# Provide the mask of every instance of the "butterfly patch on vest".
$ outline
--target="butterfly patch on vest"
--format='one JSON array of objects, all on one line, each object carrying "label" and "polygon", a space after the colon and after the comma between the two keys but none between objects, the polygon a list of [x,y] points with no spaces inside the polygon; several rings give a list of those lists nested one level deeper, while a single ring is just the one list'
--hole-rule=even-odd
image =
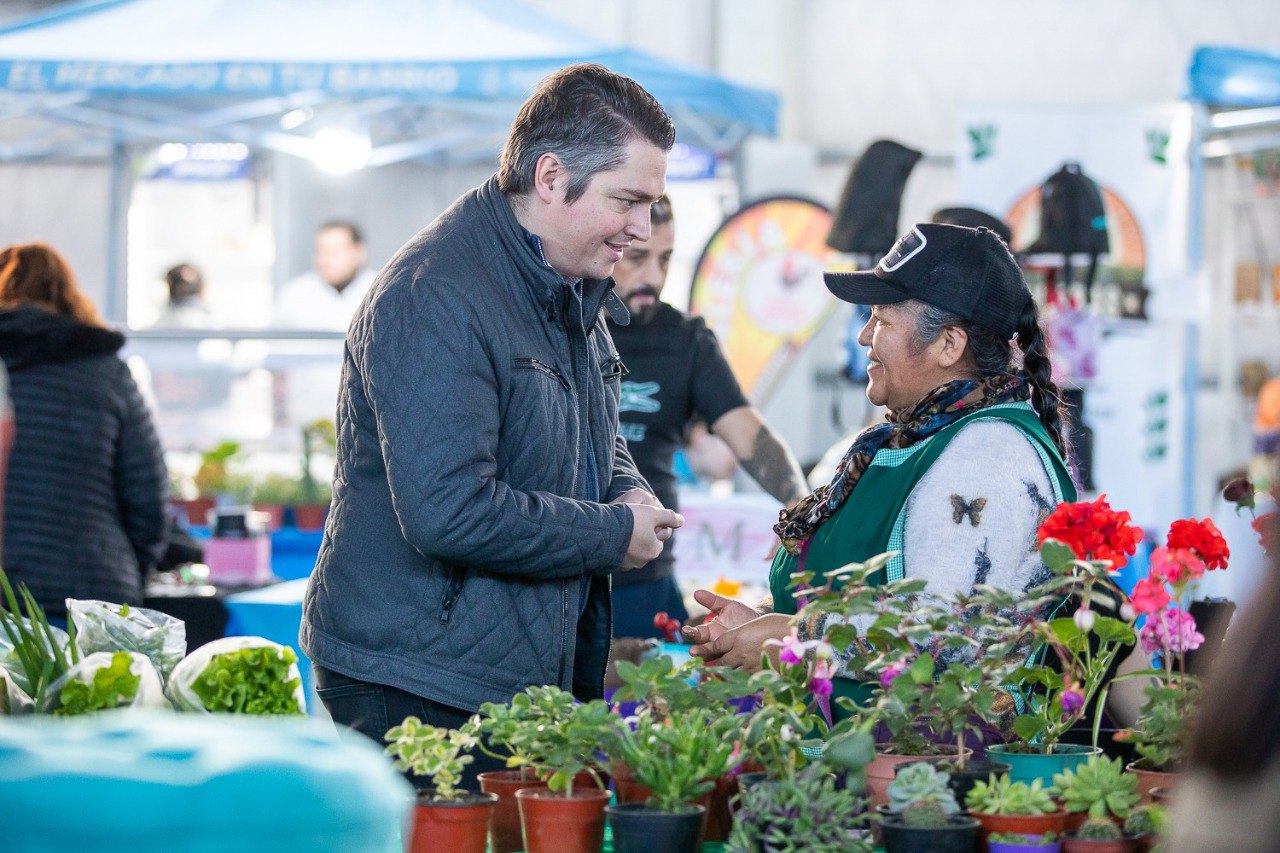
[{"label": "butterfly patch on vest", "polygon": [[953,522],[960,525],[967,515],[972,527],[977,527],[980,522],[981,514],[987,503],[987,498],[976,498],[971,501],[967,501],[959,495],[953,493],[951,497]]}]

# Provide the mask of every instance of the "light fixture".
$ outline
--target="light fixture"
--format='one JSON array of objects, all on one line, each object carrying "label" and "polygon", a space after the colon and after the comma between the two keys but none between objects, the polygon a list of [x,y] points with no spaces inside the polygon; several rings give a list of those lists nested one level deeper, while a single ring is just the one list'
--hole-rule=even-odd
[{"label": "light fixture", "polygon": [[368,135],[344,127],[328,127],[315,133],[311,158],[321,169],[334,174],[345,174],[363,167],[368,163],[372,153],[372,145]]}]

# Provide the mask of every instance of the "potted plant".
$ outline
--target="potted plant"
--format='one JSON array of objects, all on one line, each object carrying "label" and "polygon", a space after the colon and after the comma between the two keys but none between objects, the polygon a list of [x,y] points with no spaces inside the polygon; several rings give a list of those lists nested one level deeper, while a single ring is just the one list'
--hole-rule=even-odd
[{"label": "potted plant", "polygon": [[1051,792],[1077,820],[1068,819],[1068,829],[1073,830],[1086,820],[1109,820],[1123,822],[1140,799],[1134,791],[1138,783],[1138,778],[1125,772],[1120,759],[1108,759],[1101,756],[1093,756],[1083,764],[1056,774]]},{"label": "potted plant", "polygon": [[838,787],[834,776],[824,771],[822,764],[812,763],[789,778],[762,781],[741,790],[727,849],[735,851],[769,850],[773,853],[870,853],[872,848],[866,829],[865,800],[848,789]]},{"label": "potted plant", "polygon": [[255,483],[251,493],[252,504],[256,510],[267,513],[270,518],[269,529],[273,532],[282,528],[285,521],[286,508],[300,503],[301,490],[297,479],[282,474],[276,473],[267,475]]},{"label": "potted plant", "polygon": [[[1021,742],[990,747],[988,751],[1014,766],[1010,774],[1014,780],[1050,780],[1055,772],[1080,764],[1100,751],[1096,744],[1099,720],[1095,717],[1093,746],[1060,744],[1061,737],[1082,719],[1094,701],[1099,709],[1105,704],[1108,671],[1121,650],[1135,642],[1132,608],[1112,577],[1135,551],[1143,532],[1129,524],[1129,513],[1113,511],[1102,495],[1096,502],[1062,503],[1039,528],[1040,555],[1054,579],[1029,593],[1026,612],[1042,611],[1070,597],[1079,603],[1074,616],[1032,621],[1010,639],[1016,644],[1029,640],[1040,649],[1039,659],[1012,671],[1005,683],[1012,689],[1031,688],[1022,692],[1027,709],[1014,720],[1013,727]],[[1096,604],[1112,609],[1126,618],[1101,615],[1094,610]],[[1050,666],[1044,658],[1049,653],[1057,658],[1058,667]]]},{"label": "potted plant", "polygon": [[[577,704],[570,693],[553,686],[534,686],[525,691],[532,713],[518,715],[504,728],[492,729],[490,742],[508,749],[512,754],[507,763],[526,762],[547,784],[547,788],[524,788],[515,793],[521,815],[524,849],[530,853],[598,851],[602,845],[605,820],[604,808],[611,796],[599,775],[607,760],[602,753],[620,733],[621,719],[601,700]],[[577,779],[582,772],[595,784],[584,787]],[[491,716],[495,707],[485,704],[480,713]]]},{"label": "potted plant", "polygon": [[1138,789],[1144,802],[1151,802],[1151,788],[1173,788],[1186,756],[1199,688],[1198,679],[1186,672],[1185,654],[1199,647],[1204,640],[1185,604],[1188,588],[1208,571],[1227,568],[1229,553],[1225,540],[1210,520],[1183,519],[1171,523],[1165,545],[1152,550],[1148,577],[1138,581],[1130,598],[1136,612],[1146,616],[1146,623],[1139,633],[1141,649],[1153,662],[1153,668],[1126,676],[1151,679],[1144,689],[1146,700],[1133,727],[1117,735],[1117,739],[1132,743],[1138,758],[1128,769],[1140,778]]},{"label": "potted plant", "polygon": [[1038,779],[1029,783],[1012,780],[1007,774],[990,777],[988,781],[975,783],[966,800],[968,811],[981,823],[983,837],[996,832],[1026,835],[1042,835],[1049,832],[1061,834],[1065,828],[1068,813],[1054,802],[1049,792]]},{"label": "potted plant", "polygon": [[475,794],[458,788],[464,768],[473,758],[468,754],[476,745],[475,721],[457,731],[423,724],[417,717],[410,716],[386,733],[386,754],[393,756],[397,769],[432,778],[433,791],[419,793],[416,805],[411,850],[415,853],[447,850],[459,853],[485,853],[489,818],[496,796],[488,793]]},{"label": "potted plant", "polygon": [[1158,841],[1158,836],[1164,827],[1166,814],[1162,806],[1156,805],[1143,805],[1132,810],[1124,824],[1124,833],[1135,840],[1139,853],[1151,853]]},{"label": "potted plant", "polygon": [[200,464],[192,479],[194,497],[186,497],[174,489],[177,483],[171,483],[171,504],[182,512],[190,526],[204,526],[210,523],[209,514],[220,498],[229,497],[234,500],[243,500],[249,484],[245,477],[233,474],[229,469],[241,454],[241,444],[233,441],[223,441],[200,453]]},{"label": "potted plant", "polygon": [[926,761],[905,766],[888,787],[890,812],[881,817],[881,830],[886,853],[971,853],[976,840],[979,824],[977,820],[961,814],[948,783],[948,774],[939,771]]},{"label": "potted plant", "polygon": [[293,506],[295,523],[299,530],[318,530],[323,528],[331,500],[330,486],[316,479],[312,470],[314,457],[323,449],[332,453],[336,447],[336,429],[333,420],[320,419],[305,424],[302,429],[302,456],[298,503]]},{"label": "potted plant", "polygon": [[[479,727],[482,738],[477,745],[482,752],[505,761],[510,770],[480,772],[478,779],[482,791],[494,794],[497,798],[490,823],[489,845],[492,853],[510,853],[524,849],[519,808],[515,793],[524,788],[546,788],[545,782],[533,771],[534,757],[524,749],[520,732],[528,727],[544,724],[558,726],[564,721],[556,715],[567,715],[572,707],[562,702],[542,701],[545,697],[527,691],[516,695],[508,705],[488,703],[482,706]],[[507,754],[498,754],[487,749],[486,740],[490,744],[504,748]]]},{"label": "potted plant", "polygon": [[1109,819],[1090,818],[1073,833],[1069,833],[1063,837],[1062,846],[1063,853],[1133,853],[1136,847],[1136,841],[1126,837],[1119,826]]},{"label": "potted plant", "polygon": [[987,837],[987,850],[991,853],[1058,853],[1060,846],[1057,834],[1053,832],[1049,832],[1042,835],[1026,835],[1018,833],[1004,832],[996,832]]},{"label": "potted plant", "polygon": [[645,711],[636,718],[635,727],[624,730],[612,744],[611,752],[630,772],[632,778],[651,792],[644,803],[620,803],[606,808],[613,831],[614,850],[618,853],[643,853],[655,849],[676,852],[697,850],[707,808],[695,802],[714,791],[716,779],[737,762],[736,721],[722,715],[717,717],[702,709],[674,714],[660,719]]}]

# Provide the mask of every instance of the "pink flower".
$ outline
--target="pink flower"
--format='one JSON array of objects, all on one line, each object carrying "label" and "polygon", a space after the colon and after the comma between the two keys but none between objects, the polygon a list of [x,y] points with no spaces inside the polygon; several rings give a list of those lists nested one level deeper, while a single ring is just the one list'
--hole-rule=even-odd
[{"label": "pink flower", "polygon": [[1192,550],[1184,548],[1172,549],[1164,546],[1153,549],[1150,560],[1150,576],[1176,586],[1181,586],[1188,581],[1201,578],[1206,570],[1205,564]]},{"label": "pink flower", "polygon": [[1084,695],[1074,688],[1062,690],[1058,697],[1061,704],[1064,716],[1069,716],[1078,712],[1084,707]]},{"label": "pink flower", "polygon": [[795,652],[794,644],[783,647],[779,655],[779,660],[783,663],[791,665],[801,663],[801,658]]},{"label": "pink flower", "polygon": [[815,677],[810,680],[808,687],[809,691],[816,696],[831,696],[833,689],[832,679]]},{"label": "pink flower", "polygon": [[797,629],[793,626],[788,636],[781,639],[769,639],[764,641],[765,646],[780,647],[779,658],[780,662],[789,665],[799,664],[808,652],[813,651],[816,657],[821,660],[830,659],[834,653],[833,646],[821,640],[800,641],[798,637]]},{"label": "pink flower", "polygon": [[1132,603],[1137,613],[1150,614],[1158,612],[1168,605],[1171,599],[1163,584],[1160,580],[1148,577],[1138,581],[1130,597]]},{"label": "pink flower", "polygon": [[1150,617],[1139,633],[1139,638],[1143,650],[1148,656],[1162,651],[1169,654],[1179,654],[1199,648],[1205,638],[1197,629],[1194,617],[1176,607]]},{"label": "pink flower", "polygon": [[890,688],[895,679],[908,669],[908,665],[906,662],[898,661],[891,664],[882,671],[880,675],[880,685],[886,690]]}]

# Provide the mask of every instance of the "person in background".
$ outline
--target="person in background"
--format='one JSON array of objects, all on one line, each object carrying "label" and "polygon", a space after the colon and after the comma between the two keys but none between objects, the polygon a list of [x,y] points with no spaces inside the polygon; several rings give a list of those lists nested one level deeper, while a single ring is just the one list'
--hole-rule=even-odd
[{"label": "person in background", "polygon": [[[630,324],[610,323],[610,329],[626,372],[621,383],[620,430],[639,469],[665,507],[678,509],[673,457],[696,419],[709,423],[711,433],[723,440],[748,474],[768,493],[789,508],[807,493],[804,477],[790,449],[747,401],[714,335],[700,317],[689,317],[661,300],[676,236],[670,200],[664,195],[651,206],[651,237],[633,240],[612,272],[617,292],[630,312]],[[663,635],[653,622],[658,611],[682,622],[689,617],[675,579],[673,537],[666,542],[661,556],[641,569],[614,577],[614,637],[647,637]]]},{"label": "person in background", "polygon": [[352,318],[374,281],[375,272],[366,268],[367,252],[362,232],[356,224],[346,221],[333,220],[321,225],[315,235],[313,262],[314,269],[285,283],[277,296],[274,312],[275,325],[288,328],[345,332]]},{"label": "person in background", "polygon": [[190,263],[181,263],[167,270],[165,276],[169,298],[164,310],[155,324],[155,328],[174,329],[205,329],[211,326],[211,315],[204,298],[204,280],[201,271]]},{"label": "person in background", "polygon": [[[347,332],[338,413],[337,459],[332,507],[316,567],[306,590],[300,644],[315,664],[318,693],[334,720],[382,742],[389,727],[411,714],[432,725],[456,729],[485,702],[505,703],[531,685],[555,685],[584,700],[602,697],[610,639],[610,576],[651,562],[682,519],[653,496],[618,434],[621,364],[601,312],[627,312],[612,291],[611,272],[629,244],[650,236],[650,205],[662,194],[675,128],[658,102],[635,82],[597,65],[572,65],[541,82],[517,115],[495,176],[463,197],[407,243],[381,273]],[[478,772],[503,768],[503,762],[475,753],[463,779],[472,788]]]},{"label": "person in background", "polygon": [[5,484],[3,566],[15,584],[25,583],[47,614],[58,620],[65,619],[67,596],[141,605],[146,577],[164,546],[167,475],[161,448],[150,415],[124,362],[118,356],[125,336],[105,327],[90,299],[79,289],[68,263],[50,246],[35,243],[11,246],[0,252],[0,357],[8,371],[16,434]]},{"label": "person in background", "polygon": [[[1034,301],[1006,244],[993,231],[927,223],[914,226],[871,271],[826,274],[827,287],[841,300],[874,306],[858,340],[870,350],[867,398],[890,411],[886,421],[863,431],[853,442],[832,480],[784,513],[776,529],[784,544],[771,569],[772,613],[699,590],[699,600],[716,614],[711,623],[685,630],[695,656],[737,668],[758,669],[765,641],[786,637],[798,607],[788,587],[792,573],[811,570],[817,577],[885,552],[896,552],[880,578],[923,578],[934,595],[969,593],[976,584],[988,584],[1017,593],[1050,579],[1036,548],[1036,529],[1058,503],[1076,496],[1065,462],[1059,397]],[[871,692],[855,678],[856,664],[846,658],[834,683],[836,695],[863,702]],[[833,616],[817,614],[795,626],[802,639],[822,638]]]}]

